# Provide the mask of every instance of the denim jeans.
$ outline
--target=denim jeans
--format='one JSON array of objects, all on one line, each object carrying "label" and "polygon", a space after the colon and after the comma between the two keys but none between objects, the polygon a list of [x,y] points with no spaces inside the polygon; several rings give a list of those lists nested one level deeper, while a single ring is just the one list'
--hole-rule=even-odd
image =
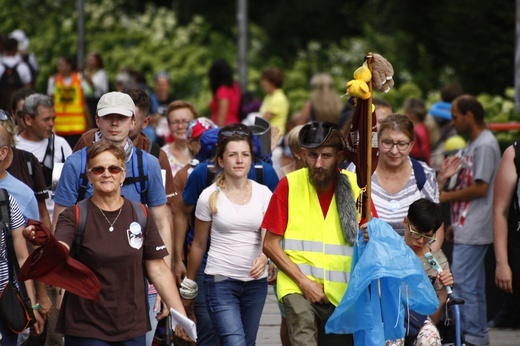
[{"label": "denim jeans", "polygon": [[77,337],[69,336],[65,335],[65,345],[70,346],[145,346],[145,335],[132,339],[119,342],[110,342],[97,339]]},{"label": "denim jeans", "polygon": [[16,346],[17,344],[18,334],[12,332],[9,328],[4,322],[0,320],[0,333],[2,336],[1,344],[5,346]]},{"label": "denim jeans", "polygon": [[200,267],[195,280],[198,286],[198,293],[195,302],[194,310],[197,322],[196,324],[197,328],[197,346],[218,346],[218,337],[215,331],[212,320],[206,307],[205,285],[204,284],[205,275],[204,273],[206,265],[204,261]]},{"label": "denim jeans", "polygon": [[261,316],[265,302],[267,293],[267,279],[254,280],[245,282],[218,275],[214,276],[210,275],[206,275],[205,281],[206,305],[213,322],[214,327],[219,337],[220,346],[234,346],[255,345],[258,330]]},{"label": "denim jeans", "polygon": [[487,312],[485,290],[485,272],[484,259],[489,245],[476,245],[454,244],[453,251],[453,263],[451,268],[455,283],[453,290],[453,297],[464,300],[465,304],[461,306],[461,325],[464,336],[467,341],[478,346],[487,345],[490,343],[489,334],[487,327]]},{"label": "denim jeans", "polygon": [[154,306],[157,295],[157,293],[151,293],[153,294],[148,294],[149,316],[151,326],[151,330],[146,333],[146,346],[151,346],[154,338],[158,323],[158,321],[156,317],[157,313],[159,312],[161,307],[159,305],[159,310],[155,311],[153,311]]}]

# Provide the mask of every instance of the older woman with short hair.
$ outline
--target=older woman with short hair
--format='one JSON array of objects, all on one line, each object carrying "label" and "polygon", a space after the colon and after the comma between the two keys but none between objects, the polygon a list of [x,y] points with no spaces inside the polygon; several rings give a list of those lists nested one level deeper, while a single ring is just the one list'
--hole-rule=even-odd
[{"label": "older woman with short hair", "polygon": [[[167,255],[167,251],[158,231],[152,214],[142,205],[132,202],[121,195],[121,187],[125,178],[125,153],[122,148],[109,141],[98,141],[87,149],[87,177],[95,192],[86,203],[87,220],[81,244],[76,241],[78,231],[76,206],[72,206],[64,210],[60,215],[56,226],[55,237],[64,248],[67,255],[74,245],[74,257],[89,268],[99,280],[101,287],[98,301],[92,301],[70,292],[65,293],[56,331],[64,333],[66,345],[145,345],[145,334],[150,328],[147,304],[146,277],[153,283],[168,308],[172,308],[185,316],[185,311],[175,286],[174,278],[163,257]],[[34,226],[30,226],[24,230],[25,237],[36,245]],[[140,225],[137,208],[143,208],[147,218],[145,226]],[[179,327],[176,331],[177,335],[187,338],[183,329]],[[164,309],[160,317],[166,316],[170,309]]]}]

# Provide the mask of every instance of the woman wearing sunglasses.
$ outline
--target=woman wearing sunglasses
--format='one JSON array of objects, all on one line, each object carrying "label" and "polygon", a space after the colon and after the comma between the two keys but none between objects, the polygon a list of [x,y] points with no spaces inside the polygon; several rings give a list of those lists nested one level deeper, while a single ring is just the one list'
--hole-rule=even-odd
[{"label": "woman wearing sunglasses", "polygon": [[[87,218],[80,250],[74,249],[74,257],[92,270],[102,285],[98,301],[89,300],[69,292],[65,294],[56,330],[65,335],[65,345],[145,345],[145,334],[150,328],[148,314],[145,275],[156,288],[163,301],[163,310],[160,317],[165,317],[171,308],[186,316],[178,291],[170,288],[175,287],[174,278],[163,257],[167,255],[167,251],[158,231],[152,214],[145,210],[147,217],[146,226],[142,226],[138,221],[136,208],[145,206],[134,204],[121,195],[121,187],[125,178],[125,154],[122,148],[109,141],[98,141],[87,149],[87,176],[94,192],[87,204]],[[75,241],[77,230],[77,208],[73,206],[64,210],[57,222],[55,237],[66,249],[67,254],[72,246],[79,246]],[[29,226],[24,232],[25,238],[36,243],[34,226]],[[177,335],[188,339],[183,329],[179,327],[175,330]]]},{"label": "woman wearing sunglasses", "polygon": [[216,181],[202,192],[197,202],[195,214],[195,236],[189,253],[187,275],[181,285],[181,296],[194,302],[198,289],[195,279],[208,245],[208,236],[211,236],[205,271],[204,289],[206,297],[206,305],[221,346],[234,345],[254,345],[267,292],[267,257],[262,252],[263,233],[260,227],[272,193],[267,187],[249,179],[248,174],[252,161],[252,134],[246,125],[228,125],[220,129],[217,142],[216,161],[218,169]]},{"label": "woman wearing sunglasses", "polygon": [[[411,326],[407,338],[411,345],[441,345],[439,333],[436,326],[441,320],[444,314],[444,310],[448,294],[445,286],[453,286],[453,277],[449,269],[449,264],[445,255],[441,250],[433,250],[432,246],[436,241],[436,234],[443,221],[442,211],[437,204],[426,199],[422,198],[410,204],[407,215],[404,219],[403,224],[405,228],[405,233],[404,238],[406,243],[423,263],[423,266],[435,289],[439,302],[439,306],[436,312],[429,316],[419,315],[412,311],[409,313],[415,318],[409,318]],[[431,254],[439,263],[442,269],[440,273],[431,266],[426,254]],[[405,325],[409,325],[406,321]]]}]

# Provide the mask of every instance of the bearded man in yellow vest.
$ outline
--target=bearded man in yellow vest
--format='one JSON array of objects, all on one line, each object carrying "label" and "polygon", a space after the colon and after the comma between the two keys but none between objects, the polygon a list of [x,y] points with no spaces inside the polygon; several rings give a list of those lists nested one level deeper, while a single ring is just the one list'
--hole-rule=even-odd
[{"label": "bearded man in yellow vest", "polygon": [[343,161],[344,140],[336,124],[324,122],[314,122],[304,126],[299,133],[299,142],[303,149],[303,157],[309,167],[290,173],[280,181],[271,199],[261,227],[267,230],[264,241],[264,253],[272,260],[279,270],[277,280],[277,294],[285,309],[290,341],[294,345],[352,345],[352,335],[326,334],[324,328],[325,324],[346,291],[349,280],[353,246],[347,239],[353,239],[358,229],[358,216],[355,201],[359,194],[355,174],[339,170],[339,164]]}]

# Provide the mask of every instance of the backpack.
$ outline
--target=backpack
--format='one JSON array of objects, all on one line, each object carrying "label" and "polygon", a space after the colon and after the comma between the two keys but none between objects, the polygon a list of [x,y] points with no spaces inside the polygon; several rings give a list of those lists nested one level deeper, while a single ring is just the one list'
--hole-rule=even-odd
[{"label": "backpack", "polygon": [[[52,183],[52,174],[54,165],[55,149],[55,135],[53,132],[48,140],[48,142],[44,157],[41,163],[40,163],[44,177],[45,183],[50,190]],[[65,163],[65,154],[62,145],[61,150],[61,163]]]},{"label": "backpack", "polygon": [[[132,156],[132,167],[133,177],[126,177],[123,183],[125,185],[135,184],[137,192],[141,195],[141,203],[146,204],[146,202],[149,184],[148,177],[148,158],[142,158],[147,155],[141,149],[133,147]],[[89,185],[88,178],[86,172],[87,162],[87,148],[85,147],[80,150],[81,160],[81,173],[78,182],[78,196],[77,203],[85,198],[85,194]]]},{"label": "backpack", "polygon": [[[72,246],[71,253],[73,257],[77,258],[80,252],[84,235],[85,227],[88,214],[88,199],[84,199],[75,204],[76,220],[76,228],[77,232]],[[130,200],[133,210],[136,212],[138,221],[143,231],[143,237],[145,228],[146,230],[148,216],[146,208],[144,205],[138,202]]]},{"label": "backpack", "polygon": [[410,156],[411,163],[412,161],[412,166],[414,173],[416,181],[417,186],[420,192],[423,188],[426,182],[426,175],[423,167],[419,161],[411,157]]},{"label": "backpack", "polygon": [[0,96],[1,100],[0,107],[3,109],[9,109],[9,105],[11,100],[12,94],[19,89],[23,88],[23,84],[20,76],[17,69],[18,63],[11,67],[7,66],[4,62],[2,64],[4,68],[4,72],[0,78]]}]

